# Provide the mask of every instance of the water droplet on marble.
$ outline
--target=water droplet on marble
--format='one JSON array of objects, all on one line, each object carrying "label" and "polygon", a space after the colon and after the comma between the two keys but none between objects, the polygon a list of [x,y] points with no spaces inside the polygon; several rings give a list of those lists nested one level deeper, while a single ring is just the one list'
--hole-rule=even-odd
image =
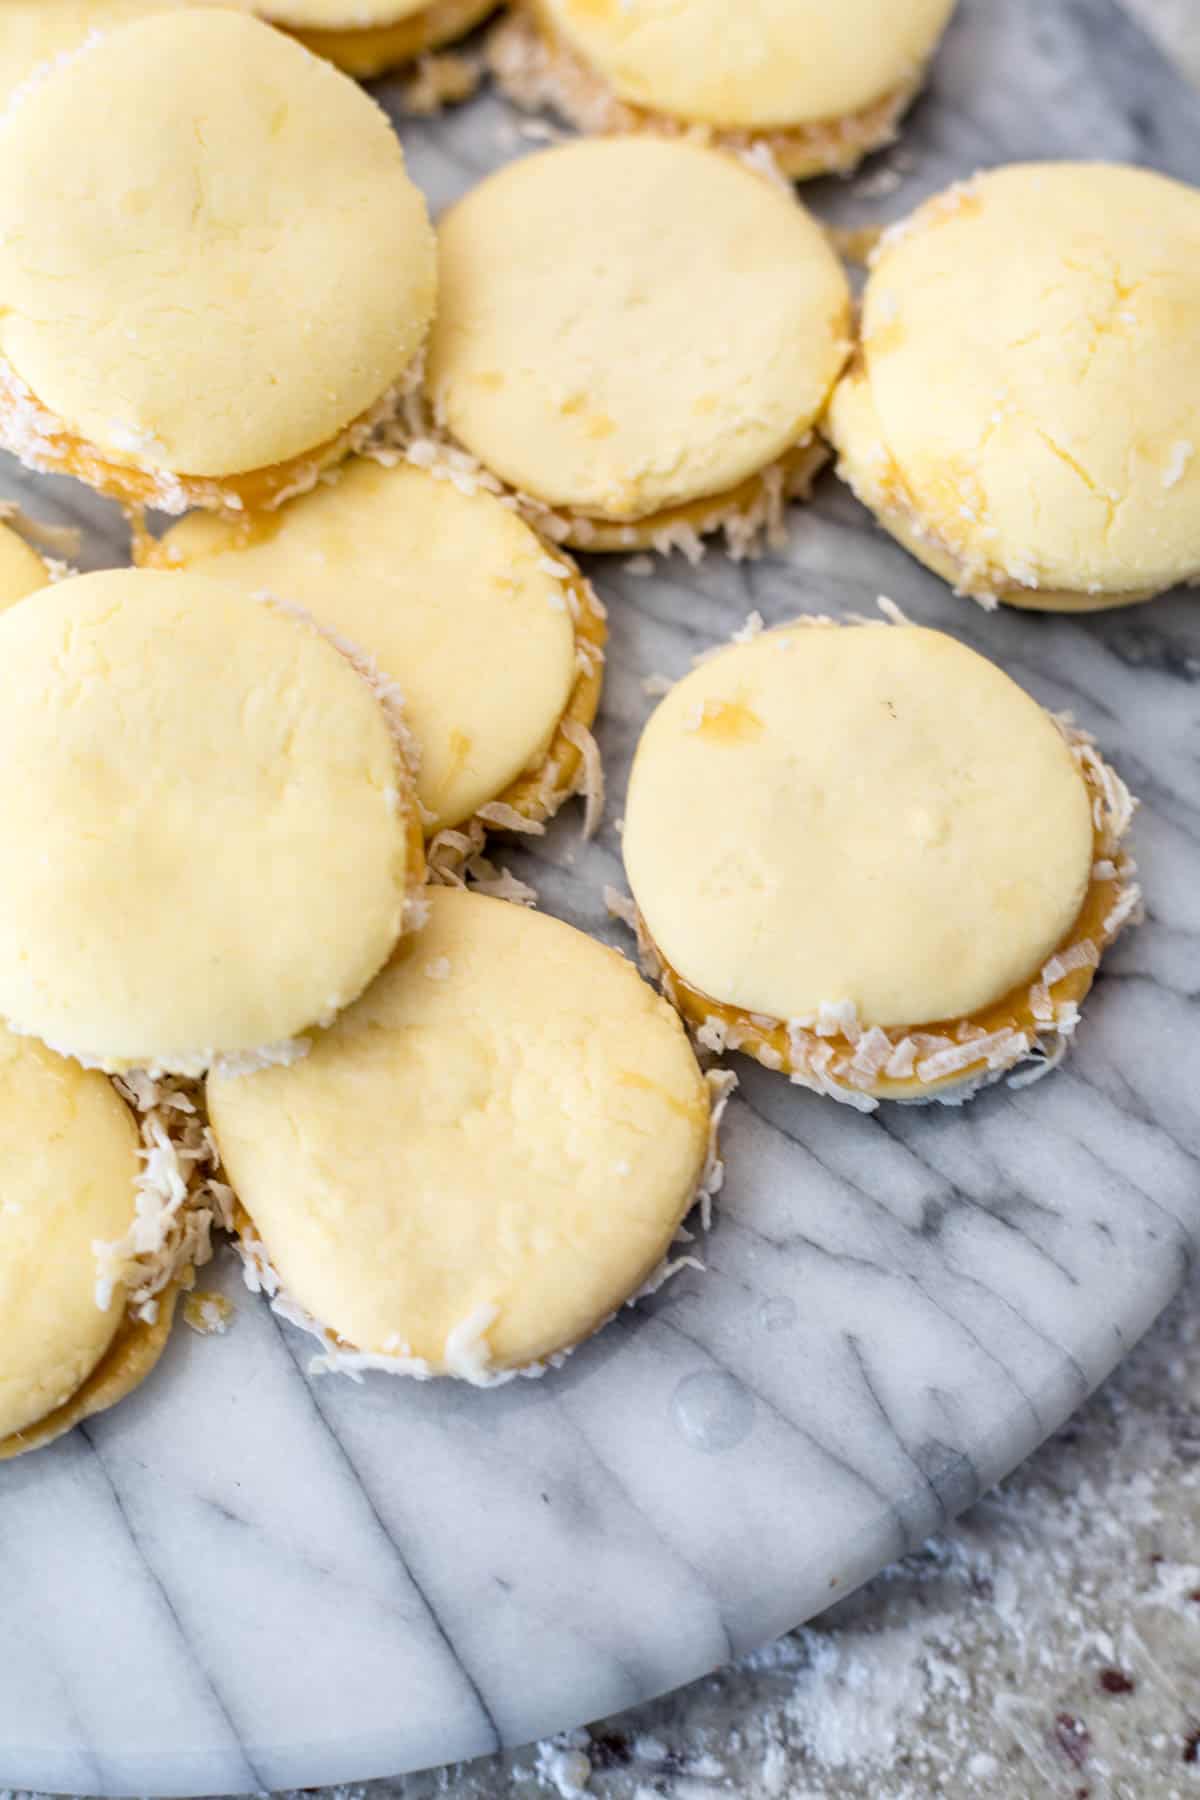
[{"label": "water droplet on marble", "polygon": [[728,1373],[703,1371],[684,1378],[677,1386],[670,1406],[677,1429],[690,1446],[705,1453],[715,1453],[733,1448],[744,1440],[753,1426],[754,1398],[736,1377]]},{"label": "water droplet on marble", "polygon": [[795,1323],[797,1315],[797,1305],[790,1299],[784,1296],[776,1296],[766,1299],[761,1306],[759,1316],[761,1325],[767,1330],[773,1332],[789,1328]]}]

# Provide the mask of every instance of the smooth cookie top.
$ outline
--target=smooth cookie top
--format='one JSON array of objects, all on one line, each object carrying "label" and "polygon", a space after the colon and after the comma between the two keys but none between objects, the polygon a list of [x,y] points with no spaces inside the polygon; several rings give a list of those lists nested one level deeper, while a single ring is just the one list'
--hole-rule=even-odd
[{"label": "smooth cookie top", "polygon": [[1053,719],[1003,672],[947,635],[917,627],[847,627],[799,622],[724,650],[679,681],[651,716],[636,754],[626,806],[623,848],[632,894],[661,955],[688,984],[717,1001],[778,1020],[811,1022],[849,1001],[863,1026],[911,1026],[966,1017],[1031,977],[1070,931],[1088,889],[1093,852],[1091,805],[1084,779]]},{"label": "smooth cookie top", "polygon": [[709,1121],[708,1090],[676,1015],[619,955],[564,923],[507,902],[435,888],[430,922],[300,1064],[240,1078],[209,1077],[207,1100],[229,1176],[291,1299],[350,1346],[364,1351],[421,1358],[436,1374],[525,1367],[582,1340],[646,1281],[664,1255],[694,1195],[705,1162]]},{"label": "smooth cookie top", "polygon": [[115,1070],[143,1065],[192,1070],[219,1054],[249,1053],[291,1037],[356,997],[391,952],[404,922],[413,796],[384,709],[364,678],[312,627],[201,576],[125,570],[71,578],[0,613],[0,832],[4,847],[0,900],[0,1017],[64,1052]]},{"label": "smooth cookie top", "polygon": [[635,135],[577,142],[526,157],[490,176],[450,210],[439,227],[440,302],[430,346],[429,381],[433,401],[457,439],[504,480],[542,501],[606,519],[633,520],[735,487],[800,441],[821,411],[847,354],[851,306],[845,276],[821,229],[790,195],[725,152]]}]

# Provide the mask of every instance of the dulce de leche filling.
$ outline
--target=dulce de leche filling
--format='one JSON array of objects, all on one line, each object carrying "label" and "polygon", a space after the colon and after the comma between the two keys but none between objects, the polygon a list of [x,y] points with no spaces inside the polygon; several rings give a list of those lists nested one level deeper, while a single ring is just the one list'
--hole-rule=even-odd
[{"label": "dulce de leche filling", "polygon": [[662,957],[639,915],[635,921],[642,952],[701,1045],[713,1051],[738,1050],[805,1087],[869,1112],[882,1100],[926,1099],[952,1087],[977,1085],[1027,1059],[1046,1067],[1058,1061],[1079,1021],[1079,1009],[1091,987],[1102,954],[1139,909],[1140,897],[1133,860],[1121,849],[1135,805],[1120,779],[1101,759],[1083,733],[1063,727],[1093,802],[1094,851],[1091,881],[1073,927],[1036,976],[967,1018],[888,1029],[860,1026],[850,1006],[827,1006],[816,1020],[784,1021],[723,1004],[689,985]]},{"label": "dulce de leche filling", "polygon": [[393,390],[327,441],[287,460],[247,472],[220,477],[193,476],[115,459],[92,443],[75,435],[65,423],[46,409],[6,361],[0,357],[0,444],[33,469],[70,475],[132,510],[151,508],[178,515],[193,507],[239,513],[271,510],[286,499],[313,487],[323,471],[363,446],[371,431],[395,410],[396,396]]},{"label": "dulce de leche filling", "polygon": [[665,508],[639,519],[623,521],[547,508],[523,495],[523,509],[544,534],[574,549],[598,552],[653,550],[664,554],[679,548],[695,561],[701,553],[699,540],[713,531],[724,530],[734,560],[753,554],[762,538],[776,546],[784,537],[783,506],[788,499],[806,498],[816,476],[829,458],[829,448],[812,433],[765,468],[719,494]]}]

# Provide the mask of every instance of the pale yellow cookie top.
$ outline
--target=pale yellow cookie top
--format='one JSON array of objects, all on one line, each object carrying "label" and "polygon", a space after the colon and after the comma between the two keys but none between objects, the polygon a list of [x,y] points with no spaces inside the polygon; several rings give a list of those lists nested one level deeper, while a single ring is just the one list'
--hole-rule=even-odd
[{"label": "pale yellow cookie top", "polygon": [[622,100],[657,111],[717,126],[769,129],[833,120],[855,113],[917,81],[949,18],[955,0],[737,0],[686,0],[533,0],[550,27],[603,77]]},{"label": "pale yellow cookie top", "polygon": [[868,502],[896,472],[920,519],[964,562],[1033,586],[1079,592],[1152,590],[1200,572],[1200,192],[1147,170],[1100,164],[1017,165],[992,172],[932,200],[881,242],[863,301],[863,366],[841,382],[829,420],[848,474]]},{"label": "pale yellow cookie top", "polygon": [[663,1256],[694,1195],[706,1155],[709,1112],[707,1088],[676,1016],[622,957],[567,925],[504,901],[435,888],[430,922],[300,1064],[238,1079],[209,1078],[211,1120],[232,1182],[291,1298],[352,1347],[418,1356],[440,1373],[459,1373],[472,1345],[497,1367],[524,1367],[581,1340],[645,1282]]},{"label": "pale yellow cookie top", "polygon": [[575,636],[564,588],[544,545],[512,511],[482,489],[471,496],[413,466],[386,469],[367,459],[346,466],[338,477],[245,531],[240,525],[196,512],[169,530],[158,554],[181,566],[236,583],[246,592],[266,590],[298,601],[327,626],[357,642],[400,687],[421,754],[417,791],[437,828],[461,823],[544,757],[575,682]]},{"label": "pale yellow cookie top", "polygon": [[911,1026],[967,1016],[1030,977],[1059,945],[1078,915],[1089,883],[1093,844],[1090,803],[1083,777],[1053,720],[1000,670],[947,635],[916,627],[838,627],[799,623],[724,650],[674,686],[648,722],[633,763],[622,843],[632,894],[662,955],[686,982],[717,1001],[779,1019],[811,1022],[824,1007],[852,1002],[863,1025]]},{"label": "pale yellow cookie top", "polygon": [[181,0],[0,0],[0,110],[13,90],[44,65],[78,48],[92,32],[103,32],[157,11],[165,11]]},{"label": "pale yellow cookie top", "polygon": [[49,572],[43,559],[21,535],[9,525],[0,521],[0,610],[48,584]]},{"label": "pale yellow cookie top", "polygon": [[440,299],[428,364],[431,393],[454,435],[506,481],[541,500],[605,518],[632,519],[734,487],[797,443],[812,426],[846,357],[850,298],[843,272],[819,227],[791,196],[728,154],[687,143],[636,136],[577,142],[531,155],[494,173],[449,211],[439,228]]},{"label": "pale yellow cookie top", "polygon": [[389,954],[402,927],[409,852],[406,782],[384,710],[365,680],[314,628],[202,576],[125,570],[71,578],[0,613],[0,823],[6,873],[0,900],[0,1017],[60,1049],[111,1068],[161,1064],[186,1070],[219,1053],[249,1052],[285,1040],[358,995]]},{"label": "pale yellow cookie top", "polygon": [[0,1359],[0,1440],[39,1421],[72,1395],[102,1359],[120,1323],[125,1297],[119,1288],[104,1312],[96,1304],[97,1264],[93,1243],[123,1238],[134,1218],[138,1139],[132,1116],[109,1081],[0,1028]]},{"label": "pale yellow cookie top", "polygon": [[252,18],[199,6],[125,25],[57,69],[0,119],[0,156],[9,176],[0,187],[0,350],[36,397],[73,432],[116,459],[194,477],[233,475],[288,460],[329,440],[397,383],[421,345],[434,305],[435,257],[424,201],[407,176],[399,143],[381,111],[353,82],[287,37]]}]

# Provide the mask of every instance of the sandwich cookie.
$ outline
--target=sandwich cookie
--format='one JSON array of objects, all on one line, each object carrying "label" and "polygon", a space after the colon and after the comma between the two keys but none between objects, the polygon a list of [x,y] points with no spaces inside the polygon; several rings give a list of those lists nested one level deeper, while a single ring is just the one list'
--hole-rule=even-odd
[{"label": "sandwich cookie", "polygon": [[248,594],[265,591],[297,601],[327,629],[355,641],[404,693],[406,715],[420,751],[417,787],[427,834],[503,824],[536,832],[587,779],[592,754],[588,729],[595,715],[602,679],[605,630],[601,605],[573,565],[556,556],[508,506],[455,470],[456,486],[444,470],[356,458],[331,481],[264,518],[238,521],[195,512],[141,552],[156,567],[189,570],[233,584]]},{"label": "sandwich cookie", "polygon": [[150,1323],[129,1312],[121,1283],[97,1292],[96,1242],[123,1238],[135,1221],[139,1136],[131,1113],[108,1080],[0,1028],[0,1403],[0,1461],[39,1447],[123,1398],[149,1374],[166,1343],[175,1301],[175,1288],[164,1293]]},{"label": "sandwich cookie", "polygon": [[843,476],[889,532],[925,564],[981,603],[1081,612],[1143,600],[1200,574],[1200,191],[1151,172],[1112,164],[1061,164],[1007,166],[936,196],[884,237],[876,253],[863,301],[861,350],[837,389],[827,422]]},{"label": "sandwich cookie", "polygon": [[497,0],[267,0],[253,5],[253,10],[300,39],[307,47],[358,79],[369,79],[448,44],[464,35],[496,8]]},{"label": "sandwich cookie", "polygon": [[398,954],[359,1002],[318,1038],[304,1062],[235,1079],[211,1074],[206,1091],[213,1132],[241,1210],[241,1241],[250,1281],[274,1294],[276,1309],[321,1337],[330,1367],[458,1376],[481,1385],[540,1369],[590,1335],[627,1300],[668,1272],[662,1264],[698,1192],[714,1189],[712,1086],[702,1075],[676,1016],[620,955],[555,919],[476,894],[437,888],[425,932]]},{"label": "sandwich cookie", "polygon": [[31,467],[70,473],[132,507],[262,509],[310,486],[391,411],[414,370],[433,308],[436,258],[425,206],[385,116],[353,83],[290,39],[253,18],[199,6],[148,17],[86,46],[20,94],[0,120],[0,150],[8,176],[0,192],[0,441]]},{"label": "sandwich cookie", "polygon": [[1081,734],[1059,724],[997,668],[947,635],[907,625],[838,627],[829,621],[803,620],[720,651],[672,688],[647,724],[633,764],[622,842],[639,931],[668,992],[706,1048],[739,1048],[800,1084],[869,1111],[879,1099],[959,1098],[1022,1061],[1055,1060],[1073,1031],[1103,951],[1136,909],[1139,896],[1121,842],[1133,813],[1129,795]]},{"label": "sandwich cookie", "polygon": [[492,175],[448,211],[439,228],[439,312],[430,341],[429,392],[437,425],[522,496],[542,530],[560,541],[591,550],[692,547],[704,532],[724,526],[734,551],[745,551],[765,526],[778,525],[785,497],[806,492],[825,454],[814,429],[849,350],[850,300],[845,275],[819,227],[785,190],[731,155],[696,145],[637,136],[577,142],[525,157]]},{"label": "sandwich cookie", "polygon": [[500,28],[492,46],[493,67],[510,97],[525,107],[548,105],[586,132],[636,131],[705,134],[734,148],[766,147],[784,172],[796,178],[852,169],[867,153],[894,138],[896,124],[914,97],[954,6],[950,0],[761,0],[733,8],[724,0],[591,0],[522,0],[509,24]]},{"label": "sandwich cookie", "polygon": [[357,997],[414,920],[408,897],[423,876],[422,838],[414,790],[383,690],[307,622],[199,575],[124,570],[70,578],[0,613],[0,816],[6,848],[0,884],[0,1014],[11,1028],[110,1072],[144,1068],[196,1075],[217,1058],[248,1060],[301,1054],[296,1035]]}]

